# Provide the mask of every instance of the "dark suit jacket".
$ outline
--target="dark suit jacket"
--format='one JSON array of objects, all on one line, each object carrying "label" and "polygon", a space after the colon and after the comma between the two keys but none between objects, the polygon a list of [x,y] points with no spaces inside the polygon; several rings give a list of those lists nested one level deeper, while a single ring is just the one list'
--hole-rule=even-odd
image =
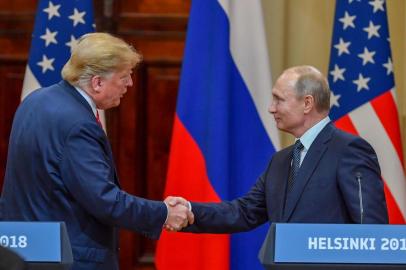
[{"label": "dark suit jacket", "polygon": [[151,238],[158,238],[167,214],[166,207],[163,202],[147,200],[130,195],[120,189],[116,171],[109,142],[103,130],[97,123],[91,108],[84,98],[66,80],[52,86],[35,91],[22,102],[15,115],[10,138],[5,180],[0,203],[2,220],[43,221],[62,221],[66,223],[75,261],[73,269],[105,269],[111,270],[118,269],[118,247],[116,226],[136,231]]},{"label": "dark suit jacket", "polygon": [[356,174],[361,172],[364,215],[363,223],[388,223],[388,217],[384,193],[377,156],[372,147],[364,140],[337,129],[332,124],[328,124],[319,134],[313,142],[304,159],[298,173],[294,186],[287,196],[286,187],[291,161],[293,146],[284,149],[275,154],[270,162],[268,167],[247,195],[230,202],[204,204],[198,203],[191,203],[195,217],[195,224],[189,227],[184,231],[220,233],[230,233],[250,230],[266,222],[319,223],[360,223],[360,207]]},{"label": "dark suit jacket", "polygon": [[12,251],[8,249],[1,246],[0,247],[0,270],[24,270],[28,269],[22,258]]}]

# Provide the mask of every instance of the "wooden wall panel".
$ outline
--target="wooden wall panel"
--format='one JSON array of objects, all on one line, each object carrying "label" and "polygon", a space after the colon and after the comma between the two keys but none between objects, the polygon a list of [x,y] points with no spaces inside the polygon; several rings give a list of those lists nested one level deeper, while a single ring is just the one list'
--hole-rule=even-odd
[{"label": "wooden wall panel", "polygon": [[1,119],[0,124],[0,189],[2,186],[6,164],[6,160],[8,145],[8,141],[13,117],[20,100],[22,85],[33,25],[36,6],[36,1],[15,0],[13,1],[0,1],[0,94],[0,115]]},{"label": "wooden wall panel", "polygon": [[11,1],[4,0],[0,1],[0,11],[5,12],[9,12],[22,13],[27,12],[31,13],[31,12],[36,10],[37,4],[37,0],[32,1],[22,0],[13,0]]},{"label": "wooden wall panel", "polygon": [[0,113],[1,117],[0,126],[0,170],[1,180],[0,187],[2,186],[5,169],[9,136],[14,113],[20,101],[21,90],[25,67],[25,64],[20,61],[12,61],[0,60]]},{"label": "wooden wall panel", "polygon": [[[118,169],[124,189],[131,193],[151,199],[162,200],[165,182],[174,114],[185,39],[190,1],[176,0],[160,0],[126,1],[122,0],[114,2],[113,22],[111,31],[132,44],[143,56],[144,61],[135,74],[136,81],[131,93],[127,94],[121,106],[109,115],[115,133],[108,133],[113,143],[113,150],[118,161]],[[121,239],[121,258],[120,262],[123,269],[154,269],[155,242],[134,233],[123,231]]]},{"label": "wooden wall panel", "polygon": [[165,181],[167,169],[172,130],[176,106],[176,100],[178,89],[180,69],[180,62],[159,62],[151,64],[147,76],[149,83],[147,89],[147,125],[146,129],[147,135],[147,151],[148,155],[146,158],[147,163],[146,168],[147,173],[146,177],[153,181],[147,181],[147,195],[153,199],[162,199],[162,189],[165,185]]},{"label": "wooden wall panel", "polygon": [[118,5],[122,13],[130,12],[128,13],[136,13],[149,15],[154,14],[171,14],[175,15],[180,14],[188,14],[190,6],[190,1],[174,0],[147,0],[127,1],[118,1]]}]

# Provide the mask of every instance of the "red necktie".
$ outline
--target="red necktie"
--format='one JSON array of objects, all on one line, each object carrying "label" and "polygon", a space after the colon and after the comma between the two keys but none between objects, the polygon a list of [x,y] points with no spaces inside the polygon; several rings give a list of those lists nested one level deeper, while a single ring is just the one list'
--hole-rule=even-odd
[{"label": "red necktie", "polygon": [[101,124],[99,113],[97,109],[96,110],[96,117],[97,123],[98,123],[101,128],[102,126],[102,122]]}]

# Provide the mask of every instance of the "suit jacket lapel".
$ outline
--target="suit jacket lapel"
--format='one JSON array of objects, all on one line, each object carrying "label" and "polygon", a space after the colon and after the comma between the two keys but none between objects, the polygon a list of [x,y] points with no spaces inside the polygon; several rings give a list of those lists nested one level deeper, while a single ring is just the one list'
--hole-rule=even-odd
[{"label": "suit jacket lapel", "polygon": [[[64,80],[63,80],[58,83],[62,86],[60,87],[69,94],[73,96],[76,100],[86,108],[93,117],[95,117],[92,109],[88,102],[85,99],[73,86],[66,81]],[[106,135],[106,145],[105,143],[108,153],[109,157],[111,161],[114,172],[115,183],[120,187],[121,187],[116,169],[116,167],[114,163],[114,160],[110,144]],[[96,122],[96,117],[95,120]]]},{"label": "suit jacket lapel", "polygon": [[116,166],[114,160],[113,155],[110,144],[107,139],[106,137],[106,145],[107,145],[106,147],[108,148],[109,154],[113,168],[114,172],[115,183],[121,188],[121,186],[118,175],[116,168]]},{"label": "suit jacket lapel", "polygon": [[269,206],[269,215],[274,222],[279,222],[282,220],[284,209],[286,189],[288,176],[290,168],[291,157],[293,146],[291,146],[281,151],[275,158],[274,162],[276,163],[272,165],[273,171],[272,169],[272,174],[268,177],[269,181],[267,181],[269,191],[271,196],[267,196],[270,201]]},{"label": "suit jacket lapel", "polygon": [[300,168],[294,184],[292,190],[286,196],[286,203],[284,211],[283,220],[287,222],[290,218],[305,188],[305,187],[314,171],[317,167],[321,158],[328,147],[327,143],[330,139],[334,130],[333,124],[328,124],[319,134],[313,142],[310,147],[304,159]]}]

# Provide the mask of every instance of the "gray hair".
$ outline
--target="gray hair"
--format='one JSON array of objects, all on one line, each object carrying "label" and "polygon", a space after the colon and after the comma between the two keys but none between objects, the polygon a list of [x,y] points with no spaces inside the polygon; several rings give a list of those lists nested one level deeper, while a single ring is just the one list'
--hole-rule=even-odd
[{"label": "gray hair", "polygon": [[319,112],[325,112],[330,110],[330,91],[328,82],[324,75],[320,71],[315,68],[311,66],[300,66],[292,68],[292,71],[298,75],[297,81],[294,85],[294,88],[298,97],[301,98],[307,95],[313,96],[315,103],[316,110]]}]

